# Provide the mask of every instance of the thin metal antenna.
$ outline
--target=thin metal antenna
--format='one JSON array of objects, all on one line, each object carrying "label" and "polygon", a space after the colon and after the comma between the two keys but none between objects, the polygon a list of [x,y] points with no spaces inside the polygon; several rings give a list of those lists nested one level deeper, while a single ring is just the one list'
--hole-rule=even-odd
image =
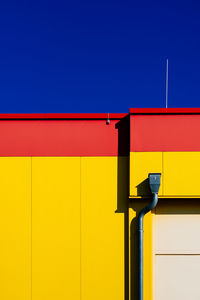
[{"label": "thin metal antenna", "polygon": [[168,108],[168,58],[166,61],[166,108]]}]

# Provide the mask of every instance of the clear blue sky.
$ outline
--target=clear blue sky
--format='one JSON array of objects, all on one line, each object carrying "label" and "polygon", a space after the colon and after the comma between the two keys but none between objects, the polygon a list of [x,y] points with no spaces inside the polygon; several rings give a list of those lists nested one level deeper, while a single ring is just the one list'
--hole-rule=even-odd
[{"label": "clear blue sky", "polygon": [[200,1],[133,1],[104,0],[82,1],[37,1],[1,1],[0,8],[0,112],[114,112],[128,112],[129,107],[165,107],[165,68],[166,58],[169,57],[169,107],[200,107]]}]

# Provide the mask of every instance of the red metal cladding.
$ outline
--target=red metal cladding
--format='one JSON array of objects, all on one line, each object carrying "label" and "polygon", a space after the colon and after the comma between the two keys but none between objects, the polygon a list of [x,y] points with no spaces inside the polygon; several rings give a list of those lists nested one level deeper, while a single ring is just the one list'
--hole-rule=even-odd
[{"label": "red metal cladding", "polygon": [[142,152],[149,151],[200,151],[200,114],[168,114],[164,115],[160,114],[135,114],[131,115],[130,132],[131,139],[130,146],[130,151],[138,151]]},{"label": "red metal cladding", "polygon": [[106,120],[45,120],[0,120],[0,156],[114,156],[118,155],[118,128],[115,127],[119,120],[111,120],[109,125],[106,124]]}]

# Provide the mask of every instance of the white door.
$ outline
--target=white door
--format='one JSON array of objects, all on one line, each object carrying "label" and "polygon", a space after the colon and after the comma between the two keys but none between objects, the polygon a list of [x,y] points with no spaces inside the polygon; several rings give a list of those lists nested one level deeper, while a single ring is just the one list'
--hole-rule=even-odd
[{"label": "white door", "polygon": [[160,199],[157,208],[155,209],[154,222],[153,254],[154,272],[154,300],[200,300],[200,200],[185,199],[179,200],[172,199],[168,200]]}]

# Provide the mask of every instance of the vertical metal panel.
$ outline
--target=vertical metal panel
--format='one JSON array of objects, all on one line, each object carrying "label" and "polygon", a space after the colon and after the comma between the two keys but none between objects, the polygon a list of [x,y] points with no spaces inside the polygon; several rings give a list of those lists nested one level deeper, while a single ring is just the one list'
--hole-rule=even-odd
[{"label": "vertical metal panel", "polygon": [[32,270],[32,300],[41,300],[71,299],[76,300],[80,299],[80,158],[53,157],[47,158],[36,158],[35,156],[32,160]]},{"label": "vertical metal panel", "polygon": [[164,161],[164,193],[165,195],[194,196],[200,196],[199,174],[200,166],[200,152],[167,152],[163,153]]},{"label": "vertical metal panel", "polygon": [[31,299],[31,222],[31,173],[31,158],[11,158],[1,157],[0,160],[0,246],[0,299],[5,300],[24,300]]},{"label": "vertical metal panel", "polygon": [[117,175],[118,161],[117,157],[90,157],[86,158],[82,158],[81,169],[82,182],[81,189],[81,198],[82,202],[81,213],[81,236],[82,246],[81,265],[81,274],[82,300],[91,300],[114,299],[119,300],[124,299],[124,282],[125,278],[124,261],[124,216],[123,212],[117,211],[117,191],[118,179]]}]

